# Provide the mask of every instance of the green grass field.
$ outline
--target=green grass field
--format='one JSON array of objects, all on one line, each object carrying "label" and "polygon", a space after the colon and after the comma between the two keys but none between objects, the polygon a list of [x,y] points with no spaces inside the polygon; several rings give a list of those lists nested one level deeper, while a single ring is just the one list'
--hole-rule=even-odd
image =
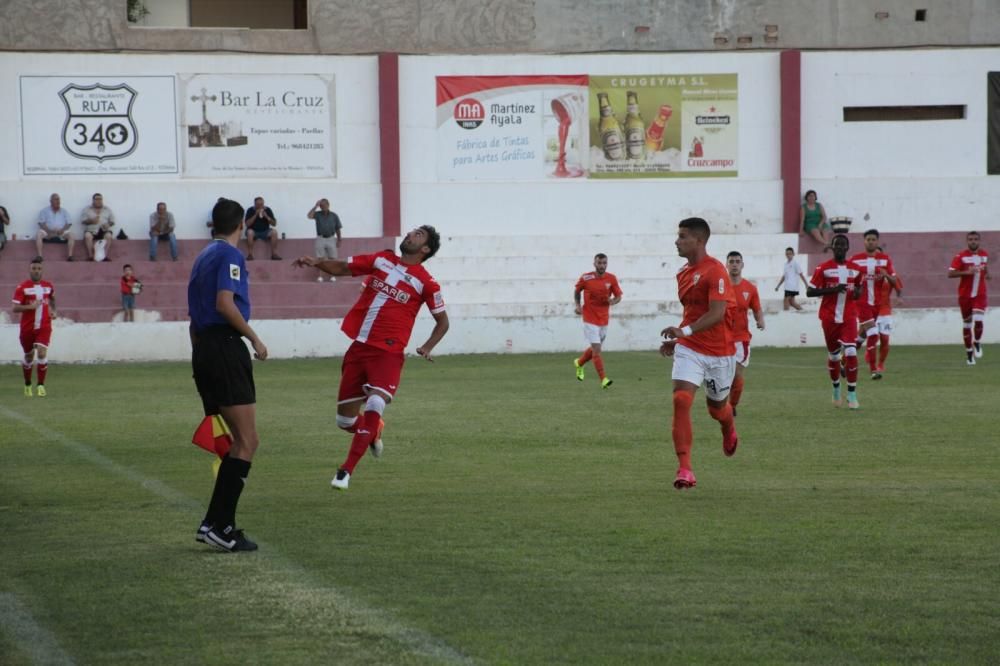
[{"label": "green grass field", "polygon": [[21,397],[19,367],[5,367],[0,415],[0,663],[162,664],[651,663],[996,663],[1000,656],[1000,461],[996,413],[1000,360],[990,347],[978,367],[966,367],[960,346],[894,348],[883,382],[861,381],[859,413],[831,408],[822,350],[755,349],[738,421],[742,444],[734,459],[723,458],[718,429],[697,397],[693,462],[699,487],[680,493],[670,486],[677,465],[670,440],[669,362],[652,353],[606,353],[613,388],[601,391],[591,366],[585,383],[575,382],[570,355],[459,356],[409,360],[397,401],[388,409],[383,460],[363,459],[346,494],[333,492],[328,483],[349,442],[333,425],[340,359],[277,361],[256,364],[262,442],[237,518],[262,548],[255,554],[218,554],[192,539],[211,490],[210,456],[189,443],[201,409],[186,364],[53,365],[46,399]]}]

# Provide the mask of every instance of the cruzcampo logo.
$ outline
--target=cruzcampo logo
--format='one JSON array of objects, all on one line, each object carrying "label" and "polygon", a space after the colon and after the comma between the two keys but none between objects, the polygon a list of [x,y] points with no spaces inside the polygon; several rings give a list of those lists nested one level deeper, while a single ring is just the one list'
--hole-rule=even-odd
[{"label": "cruzcampo logo", "polygon": [[100,84],[85,86],[70,84],[60,91],[59,95],[67,111],[67,115],[62,134],[62,143],[67,152],[76,157],[84,159],[94,159],[100,161],[124,158],[136,150],[138,138],[137,128],[131,116],[132,107],[138,93],[126,84],[111,86]]}]

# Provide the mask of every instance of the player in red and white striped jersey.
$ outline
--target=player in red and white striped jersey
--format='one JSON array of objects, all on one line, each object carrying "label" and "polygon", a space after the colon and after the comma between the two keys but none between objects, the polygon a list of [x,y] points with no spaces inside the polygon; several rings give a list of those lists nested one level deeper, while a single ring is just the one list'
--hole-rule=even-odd
[{"label": "player in red and white striped jersey", "polygon": [[25,385],[23,394],[27,397],[32,397],[31,379],[33,366],[37,354],[37,396],[46,397],[45,383],[48,363],[47,354],[52,332],[52,319],[56,319],[54,288],[52,283],[42,279],[43,268],[41,255],[31,261],[29,271],[30,278],[17,285],[13,297],[13,312],[20,315],[20,341],[24,353],[22,367]]},{"label": "player in red and white striped jersey", "polygon": [[861,297],[857,303],[859,327],[859,340],[864,337],[865,345],[865,358],[868,363],[873,381],[881,379],[882,375],[877,368],[876,349],[879,338],[876,323],[878,314],[881,282],[887,281],[895,287],[895,271],[891,258],[879,248],[879,232],[875,229],[870,229],[864,233],[865,251],[852,256],[849,260],[861,267],[863,280]]},{"label": "player in red and white striped jersey", "polygon": [[400,255],[388,250],[374,254],[349,257],[346,261],[305,256],[293,262],[298,267],[314,267],[334,276],[366,276],[359,298],[343,321],[342,330],[354,340],[344,357],[338,399],[337,426],[354,434],[349,452],[331,483],[335,489],[345,490],[357,464],[370,447],[375,458],[381,455],[382,416],[387,403],[391,401],[398,388],[404,361],[404,352],[421,306],[426,305],[434,318],[435,325],[428,339],[415,350],[430,362],[432,351],[448,330],[449,324],[440,287],[422,264],[436,253],[440,245],[440,236],[433,226],[425,225],[408,232],[399,247]]},{"label": "player in red and white striped jersey", "polygon": [[819,314],[828,351],[828,368],[833,387],[833,403],[837,408],[842,405],[840,387],[841,355],[845,357],[848,405],[852,410],[860,407],[856,394],[858,367],[856,344],[858,324],[855,302],[860,297],[862,276],[861,267],[845,258],[850,245],[846,235],[837,234],[831,243],[834,258],[820,264],[816,268],[806,293],[810,297],[822,296]]},{"label": "player in red and white striped jersey", "polygon": [[968,365],[975,365],[977,359],[983,356],[981,343],[985,314],[988,302],[987,297],[986,281],[990,279],[988,271],[988,253],[980,248],[980,236],[978,232],[972,231],[966,235],[967,248],[954,257],[949,268],[948,278],[960,278],[958,289],[959,304],[963,321],[963,335]]}]

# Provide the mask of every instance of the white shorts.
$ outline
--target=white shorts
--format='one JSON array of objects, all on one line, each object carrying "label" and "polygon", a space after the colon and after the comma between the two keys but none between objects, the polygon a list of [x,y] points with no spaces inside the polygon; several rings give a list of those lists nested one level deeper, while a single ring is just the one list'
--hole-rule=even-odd
[{"label": "white shorts", "polygon": [[326,258],[333,259],[337,259],[338,255],[336,241],[336,236],[332,236],[327,238],[321,237],[317,237],[315,241],[315,254],[317,258],[322,259]]},{"label": "white shorts", "polygon": [[890,335],[893,329],[893,320],[891,315],[884,316],[879,316],[876,321],[876,324],[879,334],[884,335]]},{"label": "white shorts", "polygon": [[675,349],[671,379],[688,382],[697,386],[704,384],[706,392],[708,398],[714,401],[724,401],[729,394],[735,373],[736,361],[736,355],[719,357],[704,355],[696,352],[683,345],[678,344]]},{"label": "white shorts", "polygon": [[749,365],[750,357],[751,353],[749,341],[737,341],[734,343],[736,352],[735,355],[736,363],[746,369]]},{"label": "white shorts", "polygon": [[606,337],[607,330],[607,326],[600,326],[593,324],[591,324],[584,322],[584,339],[590,344],[603,344]]}]

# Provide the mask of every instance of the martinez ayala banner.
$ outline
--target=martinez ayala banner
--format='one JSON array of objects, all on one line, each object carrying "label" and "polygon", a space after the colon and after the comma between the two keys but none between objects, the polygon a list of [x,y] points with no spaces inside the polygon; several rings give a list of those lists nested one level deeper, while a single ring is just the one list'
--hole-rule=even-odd
[{"label": "martinez ayala banner", "polygon": [[176,110],[174,76],[136,76],[119,77],[61,76],[20,76],[20,115],[22,134],[23,174],[28,176],[69,175],[77,174],[94,175],[162,174],[178,172]]},{"label": "martinez ayala banner", "polygon": [[437,118],[437,171],[440,180],[531,180],[551,178],[572,178],[585,176],[588,146],[587,107],[587,75],[525,76],[440,76],[436,78]]},{"label": "martinez ayala banner", "polygon": [[295,74],[195,74],[181,76],[180,88],[182,100],[184,135],[184,175],[194,177],[257,177],[322,178],[335,176],[334,81],[331,75]]},{"label": "martinez ayala banner", "polygon": [[591,178],[709,177],[734,177],[738,175],[737,74],[666,74],[655,75],[591,76],[589,90],[589,170]]}]

